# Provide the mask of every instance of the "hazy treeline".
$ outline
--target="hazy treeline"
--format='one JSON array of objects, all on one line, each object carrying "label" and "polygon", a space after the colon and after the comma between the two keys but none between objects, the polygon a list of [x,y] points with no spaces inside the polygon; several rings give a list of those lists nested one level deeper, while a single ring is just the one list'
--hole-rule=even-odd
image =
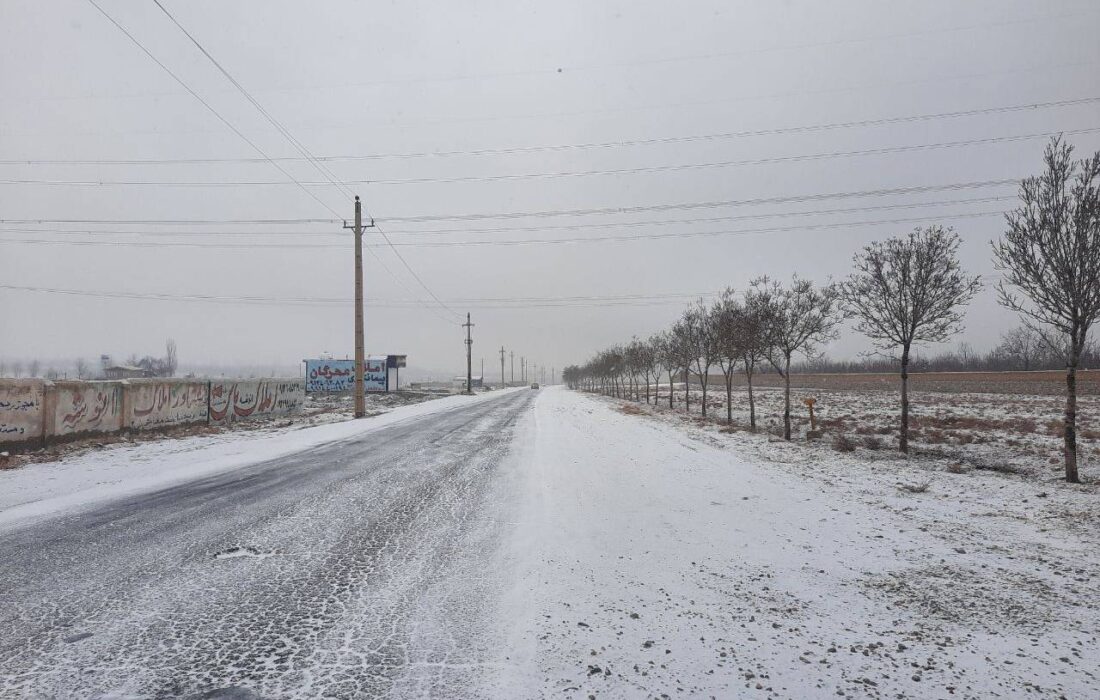
[{"label": "hazy treeline", "polygon": [[[914,354],[910,360],[910,372],[1012,371],[1063,370],[1067,367],[1065,355],[1061,350],[1047,347],[1033,329],[1020,325],[1004,334],[999,344],[988,352],[980,353],[965,343],[952,350],[928,356]],[[831,373],[896,372],[899,368],[899,358],[875,355],[853,360],[832,359],[825,356],[807,359],[794,366],[793,371],[803,373]],[[1081,354],[1080,369],[1100,369],[1100,344],[1090,338]]]}]

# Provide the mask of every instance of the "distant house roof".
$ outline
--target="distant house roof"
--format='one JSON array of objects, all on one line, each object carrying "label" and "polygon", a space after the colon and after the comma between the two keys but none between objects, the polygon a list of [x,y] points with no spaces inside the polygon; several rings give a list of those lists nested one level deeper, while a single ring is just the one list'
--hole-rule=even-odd
[{"label": "distant house roof", "polygon": [[155,377],[155,372],[150,369],[137,366],[119,365],[105,367],[102,372],[106,378],[136,378]]}]

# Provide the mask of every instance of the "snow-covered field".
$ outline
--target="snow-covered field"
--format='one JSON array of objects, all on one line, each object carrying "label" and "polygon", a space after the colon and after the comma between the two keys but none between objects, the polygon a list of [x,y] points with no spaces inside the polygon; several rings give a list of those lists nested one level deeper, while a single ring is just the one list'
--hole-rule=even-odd
[{"label": "snow-covered field", "polygon": [[673,415],[624,414],[622,402],[551,389],[520,427],[518,463],[523,465],[526,497],[510,555],[504,563],[519,582],[500,612],[512,640],[504,651],[502,689],[530,688],[543,697],[1100,697],[1100,495],[1094,485],[1079,487],[978,470],[956,475],[923,462],[833,452],[816,444],[772,442],[769,436],[727,432]]},{"label": "snow-covered field", "polygon": [[[1044,478],[1063,473],[1061,422],[1065,398],[1057,395],[1016,394],[936,391],[910,393],[911,447],[918,453],[953,458],[967,468],[1002,470]],[[834,390],[794,388],[792,392],[793,428],[797,436],[804,437],[810,427],[805,398],[816,398],[815,411],[822,441],[831,444],[839,434],[850,438],[861,453],[896,449],[900,402],[897,390]],[[1100,479],[1100,395],[1079,396],[1078,415],[1078,437],[1082,476]],[[783,390],[770,387],[755,389],[758,429],[781,435]],[[726,421],[725,385],[711,385],[708,390],[708,418],[717,421]],[[749,422],[747,391],[735,388],[732,395],[733,422],[737,428],[748,428]],[[699,389],[692,391],[691,413],[698,418],[702,403]],[[684,396],[682,383],[674,395],[674,411],[684,413]],[[668,408],[667,384],[661,388],[659,406]]]}]

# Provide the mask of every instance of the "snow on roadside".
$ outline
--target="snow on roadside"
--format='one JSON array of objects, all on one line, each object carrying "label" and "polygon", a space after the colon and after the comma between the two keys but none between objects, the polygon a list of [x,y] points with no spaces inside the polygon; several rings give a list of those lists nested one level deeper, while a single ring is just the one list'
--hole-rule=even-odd
[{"label": "snow on roadside", "polygon": [[511,389],[469,396],[457,395],[426,402],[397,407],[390,411],[361,419],[307,426],[281,426],[244,431],[234,431],[150,442],[109,444],[100,449],[69,455],[57,461],[28,464],[18,469],[0,470],[0,528],[121,497],[150,491],[276,458],[324,444],[358,437],[366,433],[407,420],[495,398]]},{"label": "snow on roadside", "polygon": [[[626,416],[617,402],[551,389],[519,425],[517,464],[525,471],[528,495],[506,563],[519,580],[500,611],[503,626],[511,631],[500,688],[529,688],[531,697],[990,697],[1097,697],[1100,688],[1100,536],[1095,521],[1081,523],[1057,514],[1063,509],[1095,513],[1096,492],[981,472],[961,475],[890,463],[769,441],[767,436],[725,433],[671,416]],[[923,493],[897,488],[918,478],[932,481]]]}]

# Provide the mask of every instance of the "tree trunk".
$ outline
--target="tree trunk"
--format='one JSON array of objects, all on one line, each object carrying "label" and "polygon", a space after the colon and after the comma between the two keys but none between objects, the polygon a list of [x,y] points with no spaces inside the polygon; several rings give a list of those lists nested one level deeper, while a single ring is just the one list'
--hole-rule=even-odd
[{"label": "tree trunk", "polygon": [[1076,337],[1072,337],[1070,355],[1067,371],[1067,390],[1064,425],[1065,478],[1068,483],[1080,483],[1078,471],[1076,437],[1076,410],[1077,398],[1076,375],[1080,352]]},{"label": "tree trunk", "polygon": [[909,410],[908,387],[908,369],[910,348],[904,345],[901,361],[901,422],[899,440],[899,449],[903,454],[908,454],[909,450],[908,440],[909,432]]},{"label": "tree trunk", "polygon": [[684,372],[685,394],[685,410],[687,414],[690,414],[690,370],[685,368]]},{"label": "tree trunk", "polygon": [[791,423],[790,386],[789,370],[790,366],[790,355],[785,355],[784,384],[784,439],[790,441],[792,437]]},{"label": "tree trunk", "polygon": [[674,408],[674,402],[673,379],[673,371],[670,369],[668,369],[669,387],[669,408],[672,409]]},{"label": "tree trunk", "polygon": [[727,424],[732,426],[732,380],[734,372],[734,368],[731,364],[730,370],[725,373],[726,385],[726,392]]},{"label": "tree trunk", "polygon": [[755,407],[752,381],[753,373],[751,369],[746,368],[748,395],[750,410],[750,428],[751,432],[756,432]]},{"label": "tree trunk", "polygon": [[709,366],[705,372],[700,372],[700,377],[702,388],[702,394],[701,415],[706,419],[707,413],[707,392],[709,381]]}]

